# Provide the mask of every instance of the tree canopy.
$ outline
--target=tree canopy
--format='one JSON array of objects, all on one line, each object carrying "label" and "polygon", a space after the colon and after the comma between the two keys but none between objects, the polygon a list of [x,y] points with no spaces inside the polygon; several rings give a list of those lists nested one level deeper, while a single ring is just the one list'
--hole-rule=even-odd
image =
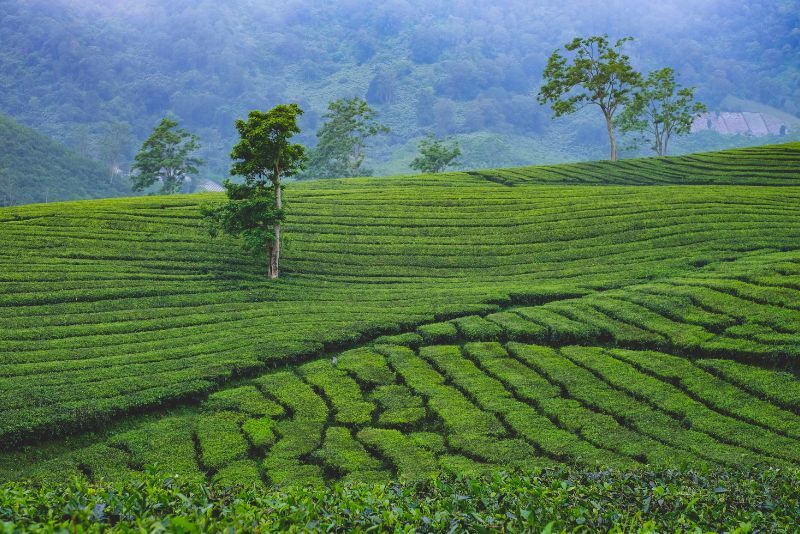
[{"label": "tree canopy", "polygon": [[454,140],[449,143],[447,143],[430,135],[420,141],[418,145],[419,155],[411,162],[410,167],[424,173],[437,173],[455,164],[458,157],[462,155],[458,142]]},{"label": "tree canopy", "polygon": [[131,179],[133,183],[132,191],[142,191],[157,183],[161,183],[160,194],[171,194],[179,192],[187,178],[198,173],[198,167],[204,162],[200,159],[191,155],[200,148],[197,136],[179,127],[177,122],[168,118],[163,118],[143,144],[140,150],[136,155],[132,167]]},{"label": "tree canopy", "polygon": [[576,38],[564,46],[570,57],[564,56],[556,49],[549,58],[543,74],[543,84],[540,89],[537,98],[540,104],[550,104],[555,117],[571,114],[588,105],[596,105],[601,111],[605,119],[611,149],[610,159],[616,162],[618,155],[614,126],[614,115],[629,102],[633,91],[641,83],[641,75],[633,69],[628,56],[622,53],[621,49],[628,42],[633,40],[629,37],[619,39],[612,44],[605,35],[585,38]]},{"label": "tree canopy", "polygon": [[231,157],[234,161],[230,174],[241,176],[248,182],[263,184],[269,182],[276,192],[282,178],[292,176],[300,171],[306,158],[304,147],[299,144],[291,143],[290,139],[301,131],[297,123],[298,118],[304,113],[298,104],[293,104],[281,104],[266,112],[255,110],[249,112],[247,120],[237,120],[234,125],[239,133],[240,139],[231,152]]},{"label": "tree canopy", "polygon": [[328,111],[323,117],[326,121],[317,133],[318,142],[311,155],[308,168],[307,176],[315,178],[348,177],[371,174],[369,170],[361,167],[366,156],[367,143],[370,138],[389,131],[387,127],[378,122],[375,110],[364,100],[358,97],[337,99],[329,103]]},{"label": "tree canopy", "polygon": [[688,134],[695,117],[708,110],[705,105],[694,101],[695,87],[682,87],[676,83],[674,69],[664,68],[650,73],[639,89],[635,93],[631,102],[619,116],[618,125],[622,133],[638,133],[641,141],[649,142],[658,156],[666,155],[671,137]]}]

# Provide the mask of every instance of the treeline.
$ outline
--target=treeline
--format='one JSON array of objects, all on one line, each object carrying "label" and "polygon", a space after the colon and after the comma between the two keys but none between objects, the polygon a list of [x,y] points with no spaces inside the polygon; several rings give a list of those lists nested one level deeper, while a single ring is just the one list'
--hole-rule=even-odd
[{"label": "treeline", "polygon": [[313,146],[329,100],[358,95],[377,110],[392,133],[381,139],[376,157],[393,158],[390,148],[432,132],[439,137],[474,132],[535,136],[562,146],[600,146],[606,133],[601,124],[584,127],[552,129],[546,110],[529,104],[549,55],[569,35],[586,35],[614,28],[615,34],[642,36],[630,53],[640,71],[670,64],[712,110],[728,94],[754,100],[794,113],[800,112],[797,54],[800,5],[794,0],[668,4],[663,6],[619,0],[604,3],[547,1],[535,3],[513,0],[492,7],[478,0],[413,2],[408,0],[375,3],[300,1],[273,3],[192,1],[119,3],[100,1],[6,0],[0,16],[0,76],[3,80],[0,109],[108,165],[128,165],[138,144],[159,119],[170,112],[205,141],[202,155],[212,173],[226,174],[225,152],[235,143],[234,120],[254,108],[268,108],[282,102],[297,101],[303,109],[301,142]]},{"label": "treeline", "polygon": [[[369,139],[390,132],[389,128],[379,122],[375,110],[363,99],[355,97],[331,101],[324,116],[325,122],[318,131],[316,146],[309,151],[294,138],[302,132],[298,121],[305,112],[297,103],[280,104],[268,111],[251,110],[247,118],[234,122],[240,137],[231,154],[233,164],[229,173],[242,181],[224,180],[228,203],[205,206],[202,211],[212,237],[221,232],[240,239],[255,257],[266,257],[268,278],[278,278],[281,246],[281,225],[285,215],[282,199],[282,181],[289,177],[322,178],[366,176],[370,171],[362,167]],[[674,72],[669,68],[653,71],[646,77],[631,67],[630,58],[620,50],[632,37],[610,42],[606,36],[592,36],[587,38],[575,38],[564,46],[567,56],[557,49],[551,54],[543,75],[545,82],[539,90],[539,103],[551,105],[555,117],[572,114],[583,106],[596,106],[601,110],[606,123],[611,149],[611,161],[617,161],[616,128],[638,134],[662,157],[671,137],[688,133],[692,121],[705,107],[693,101],[694,89],[680,87],[675,81]],[[165,117],[145,142],[135,159],[131,176],[134,191],[142,191],[160,183],[160,194],[177,193],[203,162],[193,154],[200,148],[197,136],[179,127],[177,122]],[[461,153],[457,142],[447,144],[429,135],[418,144],[419,154],[410,165],[419,171],[437,173],[454,164]]]}]

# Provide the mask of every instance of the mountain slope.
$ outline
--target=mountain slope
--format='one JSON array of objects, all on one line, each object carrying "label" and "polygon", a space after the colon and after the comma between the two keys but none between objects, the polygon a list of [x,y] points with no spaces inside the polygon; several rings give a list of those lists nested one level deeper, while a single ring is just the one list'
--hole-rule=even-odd
[{"label": "mountain slope", "polygon": [[[280,3],[245,0],[183,2],[83,0],[1,0],[0,21],[0,110],[70,145],[101,138],[115,123],[128,123],[140,143],[165,114],[175,114],[183,125],[200,136],[210,179],[227,176],[230,148],[236,141],[233,123],[252,109],[268,109],[281,102],[298,102],[303,108],[301,143],[311,146],[330,99],[357,96],[366,97],[393,132],[376,140],[365,165],[382,174],[407,171],[419,139],[430,131],[440,136],[459,135],[465,168],[507,166],[605,157],[608,142],[602,117],[597,109],[551,122],[550,110],[534,101],[548,55],[577,35],[635,36],[628,48],[636,67],[646,71],[669,66],[676,70],[683,85],[698,87],[698,98],[712,110],[728,110],[720,103],[729,93],[796,114],[800,113],[797,55],[798,0],[740,3],[724,0],[684,6],[674,2],[658,6],[633,0],[615,0],[611,3],[509,0],[491,7],[483,0],[396,0],[378,3],[295,0]],[[760,141],[744,136],[728,137],[695,135],[673,142],[677,153]]]},{"label": "mountain slope", "polygon": [[110,181],[108,172],[95,162],[79,156],[51,139],[0,114],[0,206],[64,200],[109,197],[130,194],[130,188],[118,179]]}]

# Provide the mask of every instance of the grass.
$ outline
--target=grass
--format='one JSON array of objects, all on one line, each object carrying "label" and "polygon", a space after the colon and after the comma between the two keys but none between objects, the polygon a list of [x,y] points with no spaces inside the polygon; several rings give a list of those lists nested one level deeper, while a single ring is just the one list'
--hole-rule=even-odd
[{"label": "grass", "polygon": [[198,207],[213,195],[137,198],[0,209],[0,431],[0,480],[127,480],[153,466],[196,482],[318,487],[342,480],[419,482],[438,472],[480,475],[507,468],[530,474],[565,462],[582,470],[609,469],[633,473],[645,469],[712,470],[800,467],[800,385],[800,186],[800,146],[795,144],[670,158],[435,175],[309,182],[286,187],[289,216],[283,278],[268,283],[260,267],[231,240],[211,240],[199,226]]}]

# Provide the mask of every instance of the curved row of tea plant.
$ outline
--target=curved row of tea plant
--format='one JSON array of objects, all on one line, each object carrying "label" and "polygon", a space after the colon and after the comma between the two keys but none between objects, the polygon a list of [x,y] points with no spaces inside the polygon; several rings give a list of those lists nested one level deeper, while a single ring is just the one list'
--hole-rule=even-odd
[{"label": "curved row of tea plant", "polygon": [[[293,485],[319,485],[332,480],[386,481],[392,479],[421,480],[438,472],[477,475],[503,468],[530,471],[560,463],[627,470],[645,467],[712,468],[746,466],[797,467],[800,463],[800,381],[790,372],[771,370],[786,350],[726,334],[736,325],[747,331],[760,324],[758,314],[747,306],[769,306],[744,297],[728,310],[715,310],[653,290],[654,284],[642,284],[534,306],[510,306],[503,311],[426,324],[404,334],[379,337],[370,344],[238,382],[212,394],[198,406],[126,421],[99,435],[87,434],[70,441],[0,453],[0,479],[66,480],[75,477],[126,479],[156,463],[183,477],[225,483]],[[739,294],[760,294],[764,301],[780,287],[783,303],[763,316],[770,320],[795,313],[794,289],[787,284],[800,261],[795,252],[763,254],[754,271],[752,258],[726,264],[727,280],[713,269],[690,277],[669,278],[662,281],[663,288],[736,287]],[[719,357],[725,351],[752,359],[757,365]],[[722,324],[725,328],[703,329],[710,324]],[[687,339],[701,339],[703,343],[689,344]],[[15,400],[23,408],[25,396]]]},{"label": "curved row of tea plant", "polygon": [[[199,220],[199,204],[217,199],[212,195],[140,198],[30,206],[0,211],[0,441],[6,449],[34,439],[94,428],[117,418],[206,396],[231,380],[387,334],[404,332],[426,322],[479,313],[504,329],[503,339],[559,344],[587,340],[701,356],[731,356],[744,361],[793,367],[797,350],[797,250],[800,246],[800,189],[732,186],[676,187],[501,185],[474,174],[454,173],[444,175],[312,182],[287,186],[289,208],[284,278],[272,283],[233,240],[210,240]],[[652,168],[675,169],[688,182],[710,169],[731,184],[750,183],[751,169],[767,164],[782,181],[797,179],[798,149],[794,144],[706,155],[645,161]],[[511,304],[533,304],[573,298],[529,311],[505,309]],[[562,168],[579,177],[586,165]]]},{"label": "curved row of tea plant", "polygon": [[678,184],[701,185],[726,184],[783,186],[796,186],[800,156],[797,142],[783,145],[754,147],[674,157],[625,159],[618,162],[605,161],[482,171],[471,173],[507,185],[532,184],[590,184],[655,185]]}]

